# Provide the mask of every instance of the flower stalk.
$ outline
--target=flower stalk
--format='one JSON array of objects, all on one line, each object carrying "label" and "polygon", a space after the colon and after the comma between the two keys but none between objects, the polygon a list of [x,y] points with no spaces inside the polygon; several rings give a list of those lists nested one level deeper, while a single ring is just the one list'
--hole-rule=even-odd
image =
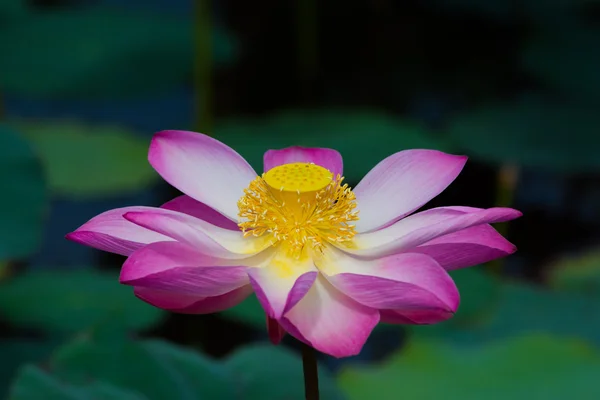
[{"label": "flower stalk", "polygon": [[315,349],[302,342],[302,352],[303,368],[305,392],[305,400],[319,400],[318,368]]}]

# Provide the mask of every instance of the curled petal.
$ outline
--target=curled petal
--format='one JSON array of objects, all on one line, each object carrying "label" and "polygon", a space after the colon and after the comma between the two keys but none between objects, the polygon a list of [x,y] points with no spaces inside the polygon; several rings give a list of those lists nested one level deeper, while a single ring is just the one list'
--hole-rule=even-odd
[{"label": "curled petal", "polygon": [[507,221],[517,218],[522,215],[519,211],[508,208],[490,208],[466,213],[452,207],[441,207],[414,214],[378,231],[355,235],[353,246],[339,247],[349,253],[366,257],[380,257],[401,252],[405,252],[439,237],[463,230],[474,226]]},{"label": "curled petal", "polygon": [[206,256],[186,244],[175,242],[158,242],[146,246],[132,254],[123,265],[120,276],[120,282],[128,285],[203,297],[218,296],[236,289],[249,283],[244,265],[237,264],[232,260],[227,260]]},{"label": "curled petal", "polygon": [[317,277],[317,271],[310,257],[304,257],[299,260],[293,258],[287,257],[283,254],[279,253],[263,266],[256,268],[248,268],[248,274],[259,301],[265,310],[268,317],[275,319],[281,318],[282,314],[293,307],[308,291]]},{"label": "curled petal", "polygon": [[224,216],[217,211],[206,205],[197,201],[186,195],[182,195],[162,205],[161,208],[175,211],[190,215],[197,218],[205,221],[222,228],[232,230],[239,230],[237,223]]},{"label": "curled petal", "polygon": [[235,306],[240,303],[252,293],[252,287],[248,284],[218,296],[204,297],[176,292],[152,289],[143,287],[134,287],[134,294],[139,298],[153,306],[177,313],[188,314],[208,314],[223,311]]},{"label": "curled petal", "polygon": [[366,232],[380,228],[413,212],[443,191],[459,174],[467,161],[467,157],[452,155],[433,150],[405,150],[389,156],[374,167],[359,183],[354,190],[356,196],[360,219],[356,224],[357,232]]},{"label": "curled petal", "polygon": [[516,251],[516,246],[511,243],[498,233],[494,228],[487,224],[483,224],[468,228],[436,238],[410,250],[411,252],[425,254],[433,258],[443,267],[447,270],[451,270],[468,267],[488,262],[511,254]]},{"label": "curled petal", "polygon": [[110,210],[98,215],[84,224],[75,231],[66,235],[67,239],[101,250],[126,256],[150,243],[161,241],[168,241],[173,239],[161,234],[130,222],[123,217],[127,212],[146,212],[156,209],[151,207],[143,207],[127,207]]},{"label": "curled petal", "polygon": [[159,174],[170,184],[196,200],[216,210],[235,222],[238,214],[237,201],[243,196],[243,191],[257,175],[250,165],[235,151],[221,142],[202,134],[186,131],[161,131],[154,136],[151,143],[148,158],[150,163]]},{"label": "curled petal", "polygon": [[317,262],[318,267],[335,287],[356,301],[369,307],[380,309],[439,310],[451,313],[455,312],[459,303],[459,296],[458,289],[449,275],[434,259],[422,254],[404,253],[373,260],[362,260],[330,248]]},{"label": "curled petal", "polygon": [[165,209],[155,209],[148,212],[131,212],[124,215],[126,219],[136,224],[197,248],[201,252],[208,255],[225,258],[246,258],[267,248],[271,244],[268,237],[250,237],[244,238],[242,232],[224,229],[189,215]]},{"label": "curled petal", "polygon": [[289,311],[279,321],[286,331],[298,339],[303,341],[317,350],[335,357],[346,357],[359,354],[370,333],[379,321],[379,312],[375,309],[363,305],[346,296],[334,287],[323,277],[319,275],[306,295]]},{"label": "curled petal", "polygon": [[325,148],[307,148],[298,146],[294,146],[278,150],[268,150],[264,156],[264,170],[265,172],[277,166],[285,164],[301,162],[306,163],[313,163],[327,169],[332,172],[334,177],[338,175],[343,175],[343,160],[341,154],[336,150]]}]

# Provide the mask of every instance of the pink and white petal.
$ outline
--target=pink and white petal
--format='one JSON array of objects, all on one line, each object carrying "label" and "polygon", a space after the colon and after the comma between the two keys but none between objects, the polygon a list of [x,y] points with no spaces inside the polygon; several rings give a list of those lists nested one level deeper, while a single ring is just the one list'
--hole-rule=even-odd
[{"label": "pink and white petal", "polygon": [[203,297],[218,296],[245,285],[249,283],[245,265],[236,265],[235,261],[219,259],[205,256],[194,249],[182,243],[174,242],[159,242],[148,245],[132,254],[123,265],[120,276],[120,282],[128,285]]},{"label": "pink and white petal", "polygon": [[498,258],[504,257],[513,253],[517,250],[516,246],[511,243],[507,240],[492,227],[487,224],[482,224],[444,235],[425,243],[410,250],[413,253],[418,253],[425,254],[433,258],[443,267],[447,270],[451,270],[468,267],[488,262]]},{"label": "pink and white petal", "polygon": [[134,287],[134,294],[139,298],[153,306],[177,313],[188,314],[208,314],[223,311],[235,306],[240,303],[250,295],[253,291],[252,287],[248,284],[221,295],[209,297],[202,297],[194,295],[190,295],[167,291],[151,289],[143,287]]},{"label": "pink and white petal", "polygon": [[522,216],[521,212],[508,208],[490,208],[467,213],[451,207],[441,207],[414,214],[378,231],[360,234],[356,235],[351,246],[339,246],[346,252],[364,257],[381,257],[401,252],[405,252],[439,237],[478,225],[509,221]]},{"label": "pink and white petal", "polygon": [[266,172],[277,166],[285,164],[302,162],[303,163],[312,163],[324,167],[333,173],[334,177],[338,175],[343,175],[343,160],[341,154],[335,150],[327,148],[307,148],[298,146],[294,146],[278,150],[268,150],[264,155],[264,171]]},{"label": "pink and white petal", "polygon": [[110,210],[98,215],[87,222],[73,232],[66,235],[67,239],[101,250],[126,256],[128,256],[136,250],[150,243],[161,241],[174,240],[166,236],[132,223],[124,218],[123,215],[129,212],[144,212],[156,209],[151,207],[134,206],[121,208]]},{"label": "pink and white petal", "polygon": [[217,211],[206,205],[197,201],[194,199],[186,195],[182,195],[162,205],[161,208],[162,208],[190,215],[222,228],[232,230],[239,230],[237,223],[224,216]]},{"label": "pink and white petal", "polygon": [[345,294],[363,305],[378,309],[444,310],[448,312],[455,312],[458,307],[460,297],[457,287],[446,271],[431,257],[421,254],[404,253],[373,260],[358,259],[335,249],[331,248],[324,252],[324,256],[314,261],[324,274],[328,281]]},{"label": "pink and white petal", "polygon": [[452,155],[433,150],[405,150],[389,156],[374,167],[359,183],[354,190],[356,196],[360,219],[356,224],[357,232],[368,232],[385,226],[413,212],[443,191],[459,174],[467,161],[467,157]]},{"label": "pink and white petal", "polygon": [[173,241],[165,241],[150,244],[134,252],[125,262],[120,273],[120,283],[130,284],[140,279],[178,267],[243,267],[252,265],[260,259],[258,257],[241,260],[233,260],[220,258],[203,254],[195,248],[184,243]]},{"label": "pink and white petal", "polygon": [[239,304],[247,298],[253,291],[252,287],[248,284],[219,296],[208,297],[203,300],[182,309],[173,310],[174,312],[188,314],[209,314],[223,311],[233,307]]},{"label": "pink and white petal", "polygon": [[359,354],[370,334],[379,321],[379,312],[375,309],[362,305],[343,294],[329,283],[323,276],[319,275],[306,295],[289,311],[281,318],[280,323],[287,332],[321,352],[340,358]]},{"label": "pink and white petal", "polygon": [[301,300],[308,291],[314,282],[318,273],[313,263],[311,258],[306,256],[298,260],[288,257],[280,250],[272,259],[261,266],[257,267],[248,268],[247,272],[258,299],[265,311],[268,317],[275,319],[279,319],[286,311],[290,309]]},{"label": "pink and white petal", "polygon": [[175,291],[185,294],[195,294],[206,297],[221,295],[248,283],[247,276],[243,267],[195,267],[173,267],[167,270],[134,280],[121,282],[133,286],[137,286],[166,291]]},{"label": "pink and white petal", "polygon": [[276,319],[271,318],[268,316],[266,317],[267,323],[267,331],[269,339],[275,345],[279,344],[285,335],[286,332]]},{"label": "pink and white petal", "polygon": [[133,212],[125,214],[125,218],[133,223],[190,245],[196,248],[204,254],[225,258],[247,258],[270,247],[271,243],[269,236],[258,237],[244,237],[241,231],[235,231],[224,229],[189,215],[166,209],[155,209],[149,212]]},{"label": "pink and white petal", "polygon": [[159,132],[153,137],[150,147],[148,158],[150,163],[159,174],[170,184],[196,200],[216,210],[236,222],[238,211],[237,202],[243,195],[243,191],[257,175],[250,165],[235,151],[217,140],[202,134],[188,131],[176,131],[171,130]]},{"label": "pink and white petal", "polygon": [[433,310],[418,310],[402,309],[400,310],[380,310],[381,319],[381,323],[396,324],[422,325],[429,324],[433,324],[442,322],[452,317],[454,313],[444,310],[439,309]]}]

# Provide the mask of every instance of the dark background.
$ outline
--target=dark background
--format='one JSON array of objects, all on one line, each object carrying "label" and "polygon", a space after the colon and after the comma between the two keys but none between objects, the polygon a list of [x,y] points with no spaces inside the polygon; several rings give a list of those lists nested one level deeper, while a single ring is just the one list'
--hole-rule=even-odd
[{"label": "dark background", "polygon": [[347,181],[353,185],[382,158],[406,148],[431,148],[471,157],[466,168],[452,186],[426,206],[461,205],[478,207],[511,206],[524,212],[523,218],[498,227],[520,250],[506,260],[453,273],[462,294],[461,308],[453,320],[431,327],[378,327],[359,356],[342,360],[322,356],[324,398],[370,399],[597,398],[600,363],[600,253],[598,246],[600,219],[600,49],[600,2],[592,0],[401,0],[295,1],[87,0],[0,0],[0,389],[12,399],[100,399],[227,398],[260,399],[302,399],[301,369],[295,341],[288,337],[279,348],[266,343],[264,315],[253,298],[227,312],[206,317],[165,314],[137,300],[115,277],[124,259],[66,241],[63,236],[104,210],[131,205],[159,205],[178,195],[147,164],[146,153],[151,136],[162,129],[188,129],[210,134],[243,154],[259,172],[265,150],[295,145],[336,148],[343,154]]}]

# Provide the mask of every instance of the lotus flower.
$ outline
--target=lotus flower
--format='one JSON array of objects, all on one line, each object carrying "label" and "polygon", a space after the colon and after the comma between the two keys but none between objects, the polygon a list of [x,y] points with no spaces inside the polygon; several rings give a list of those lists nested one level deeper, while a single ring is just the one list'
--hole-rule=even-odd
[{"label": "lotus flower", "polygon": [[120,275],[121,283],[133,286],[135,295],[150,304],[173,312],[198,314],[218,312],[237,305],[254,291],[265,311],[272,340],[278,341],[284,331],[320,351],[339,358],[358,354],[374,327],[380,322],[398,324],[433,324],[450,318],[459,306],[459,292],[447,271],[480,264],[512,253],[517,249],[488,224],[516,219],[522,213],[508,208],[441,207],[411,214],[441,192],[456,178],[465,164],[467,158],[430,150],[406,150],[393,154],[376,165],[353,190],[343,183],[342,156],[333,149],[295,147],[267,151],[264,156],[264,173],[259,176],[241,156],[223,143],[202,134],[184,131],[164,131],[155,135],[150,145],[149,162],[165,180],[184,194],[158,208],[137,206],[111,210],[96,216],[66,238],[102,250],[127,256]]}]

